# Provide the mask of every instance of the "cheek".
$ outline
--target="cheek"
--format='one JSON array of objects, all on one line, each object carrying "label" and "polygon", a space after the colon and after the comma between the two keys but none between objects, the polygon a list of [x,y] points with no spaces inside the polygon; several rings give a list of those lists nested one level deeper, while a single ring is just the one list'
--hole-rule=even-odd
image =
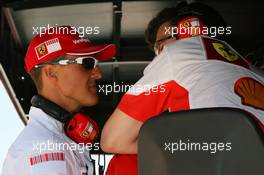
[{"label": "cheek", "polygon": [[60,88],[66,96],[66,94],[69,95],[70,95],[76,92],[77,91],[81,91],[77,89],[84,86],[85,86],[85,77],[83,76],[78,76],[75,71],[75,73],[68,71],[69,72],[65,72],[61,73],[58,79],[58,81]]},{"label": "cheek", "polygon": [[62,90],[64,94],[68,94],[73,93],[70,91],[72,91],[74,84],[75,83],[73,78],[69,76],[61,76],[59,79],[59,86],[61,90]]}]

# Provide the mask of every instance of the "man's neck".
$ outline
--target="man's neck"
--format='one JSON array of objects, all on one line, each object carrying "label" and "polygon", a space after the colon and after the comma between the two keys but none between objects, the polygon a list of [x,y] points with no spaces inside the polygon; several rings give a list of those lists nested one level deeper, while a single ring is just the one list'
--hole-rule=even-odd
[{"label": "man's neck", "polygon": [[53,95],[53,93],[48,93],[40,92],[39,94],[49,100],[56,104],[65,110],[65,111],[70,112],[74,112],[79,111],[81,107],[78,103],[71,99],[69,99],[58,94],[60,93],[55,94],[57,95]]}]

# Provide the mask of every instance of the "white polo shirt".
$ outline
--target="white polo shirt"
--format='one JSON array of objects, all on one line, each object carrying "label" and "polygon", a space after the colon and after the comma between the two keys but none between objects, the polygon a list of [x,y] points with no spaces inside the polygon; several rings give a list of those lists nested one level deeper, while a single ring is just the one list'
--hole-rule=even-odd
[{"label": "white polo shirt", "polygon": [[14,174],[26,175],[92,175],[94,170],[93,164],[90,158],[89,151],[85,151],[77,144],[65,135],[62,123],[49,116],[40,109],[32,106],[29,113],[30,118],[27,125],[9,149],[3,166],[2,175],[16,175]]},{"label": "white polo shirt", "polygon": [[144,71],[144,76],[135,84],[134,84],[124,96],[118,106],[118,108],[128,115],[137,120],[142,122],[167,110],[172,111],[188,110],[190,109],[214,107],[231,107],[243,109],[253,114],[264,124],[264,77],[253,72],[250,66],[241,55],[240,55],[229,45],[225,42],[212,38],[204,36],[197,36],[195,37],[187,38],[176,41],[165,46],[162,52],[148,65]]}]

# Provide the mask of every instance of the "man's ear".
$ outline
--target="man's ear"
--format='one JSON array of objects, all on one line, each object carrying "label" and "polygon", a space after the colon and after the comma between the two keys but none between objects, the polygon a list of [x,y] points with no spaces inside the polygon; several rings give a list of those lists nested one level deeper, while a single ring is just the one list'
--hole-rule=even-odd
[{"label": "man's ear", "polygon": [[52,65],[45,65],[47,66],[43,67],[43,73],[46,78],[52,80],[57,80],[57,71],[56,66]]}]

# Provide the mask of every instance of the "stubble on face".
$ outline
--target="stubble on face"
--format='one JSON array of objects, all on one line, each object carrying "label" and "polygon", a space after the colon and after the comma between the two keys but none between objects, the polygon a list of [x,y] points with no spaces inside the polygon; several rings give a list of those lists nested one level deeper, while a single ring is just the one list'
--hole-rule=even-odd
[{"label": "stubble on face", "polygon": [[58,81],[57,85],[61,95],[62,95],[64,99],[68,101],[70,103],[80,107],[85,106],[92,106],[96,104],[97,104],[98,100],[97,92],[96,81],[95,79],[91,78],[92,70],[88,70],[84,69],[81,65],[73,64],[75,65],[70,65],[62,66],[59,68],[58,75]]}]

